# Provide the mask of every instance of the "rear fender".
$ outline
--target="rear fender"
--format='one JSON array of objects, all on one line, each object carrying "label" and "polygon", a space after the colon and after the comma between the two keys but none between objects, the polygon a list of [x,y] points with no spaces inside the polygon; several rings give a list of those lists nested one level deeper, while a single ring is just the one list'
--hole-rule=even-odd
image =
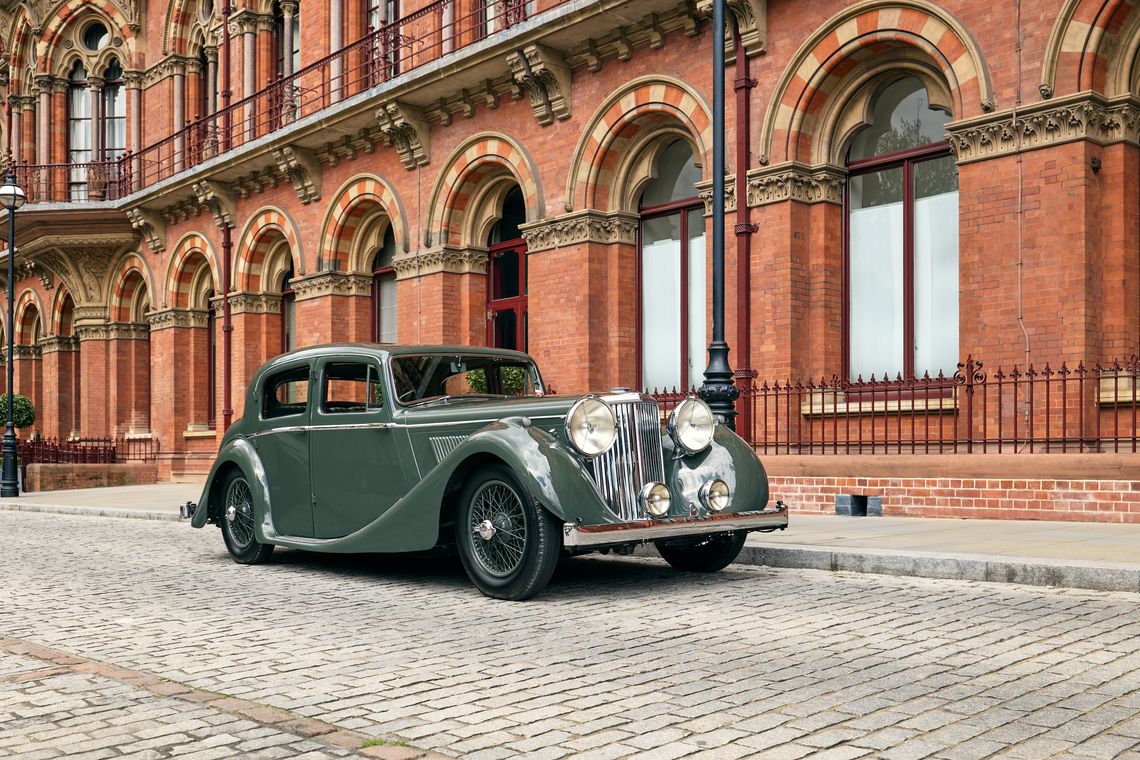
[{"label": "rear fender", "polygon": [[221,503],[224,496],[217,491],[230,469],[237,467],[246,475],[254,501],[255,519],[255,537],[264,543],[267,532],[272,534],[271,508],[267,478],[264,467],[253,446],[246,439],[236,438],[224,445],[217,457],[208,477],[191,522],[192,527],[202,528],[210,518],[220,519]]}]

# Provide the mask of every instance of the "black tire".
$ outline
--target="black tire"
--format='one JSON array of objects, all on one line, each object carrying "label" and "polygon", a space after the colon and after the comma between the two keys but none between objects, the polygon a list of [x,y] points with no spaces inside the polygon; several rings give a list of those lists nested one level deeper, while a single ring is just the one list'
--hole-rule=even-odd
[{"label": "black tire", "polygon": [[736,559],[743,547],[746,537],[746,531],[738,531],[734,533],[711,536],[697,543],[688,545],[666,544],[657,544],[658,553],[674,568],[682,571],[708,573],[720,571]]},{"label": "black tire", "polygon": [[251,489],[244,473],[238,469],[233,469],[227,475],[220,487],[220,510],[218,519],[225,544],[232,558],[240,564],[258,564],[268,561],[275,546],[258,542],[254,530],[254,512]]},{"label": "black tire", "polygon": [[522,600],[532,597],[547,585],[557,564],[561,548],[561,539],[558,524],[548,512],[538,505],[509,469],[503,465],[494,465],[482,469],[467,481],[462,492],[455,528],[456,545],[465,570],[474,585],[486,596],[508,600]]}]

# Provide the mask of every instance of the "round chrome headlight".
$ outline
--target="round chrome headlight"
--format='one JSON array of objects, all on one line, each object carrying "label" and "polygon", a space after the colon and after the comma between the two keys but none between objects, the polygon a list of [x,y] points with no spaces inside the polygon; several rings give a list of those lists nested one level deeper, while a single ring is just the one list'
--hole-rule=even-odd
[{"label": "round chrome headlight", "polygon": [[566,422],[566,431],[571,444],[582,454],[587,457],[596,457],[606,452],[614,443],[617,433],[616,419],[610,407],[604,402],[593,396],[585,396],[575,403],[570,410]]},{"label": "round chrome headlight", "polygon": [[714,479],[705,483],[700,489],[698,494],[701,501],[705,507],[714,512],[719,512],[728,506],[730,493],[728,485],[723,481],[718,479]]},{"label": "round chrome headlight", "polygon": [[690,397],[680,403],[673,411],[669,418],[668,427],[670,435],[677,446],[686,454],[696,454],[706,449],[712,443],[716,421],[715,417],[709,406],[700,398]]},{"label": "round chrome headlight", "polygon": [[645,485],[639,493],[639,499],[643,508],[655,517],[662,517],[668,513],[671,505],[671,498],[668,488],[661,482],[652,482]]}]

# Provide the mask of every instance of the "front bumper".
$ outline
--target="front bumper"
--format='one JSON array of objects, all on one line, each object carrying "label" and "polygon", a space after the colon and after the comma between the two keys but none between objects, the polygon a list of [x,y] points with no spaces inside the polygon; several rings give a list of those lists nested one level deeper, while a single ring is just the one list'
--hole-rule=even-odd
[{"label": "front bumper", "polygon": [[753,511],[710,515],[702,517],[664,519],[590,526],[565,523],[563,529],[563,547],[570,549],[653,541],[663,539],[690,536],[696,537],[716,533],[740,531],[784,529],[788,524],[788,512],[786,506],[778,502],[776,508]]}]

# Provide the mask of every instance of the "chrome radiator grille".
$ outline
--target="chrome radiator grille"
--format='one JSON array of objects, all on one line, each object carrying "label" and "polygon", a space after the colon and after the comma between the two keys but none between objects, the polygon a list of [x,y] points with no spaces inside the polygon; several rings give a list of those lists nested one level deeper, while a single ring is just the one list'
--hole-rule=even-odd
[{"label": "chrome radiator grille", "polygon": [[592,465],[594,480],[603,499],[617,516],[625,520],[649,519],[638,502],[638,493],[647,482],[664,482],[664,473],[659,408],[655,401],[640,400],[634,401],[609,402],[617,419],[617,439],[609,451],[593,460]]}]

